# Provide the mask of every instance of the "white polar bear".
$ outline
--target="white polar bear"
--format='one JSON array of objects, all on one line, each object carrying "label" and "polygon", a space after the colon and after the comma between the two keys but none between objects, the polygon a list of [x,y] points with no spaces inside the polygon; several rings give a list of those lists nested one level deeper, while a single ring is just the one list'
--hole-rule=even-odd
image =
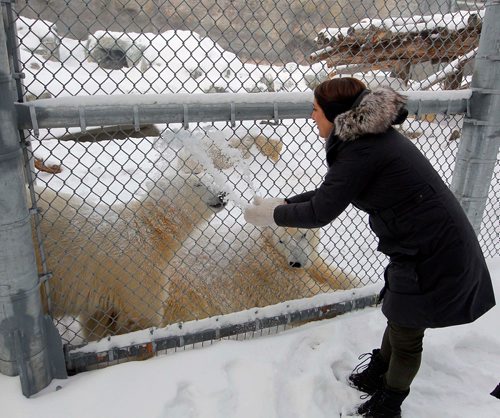
[{"label": "white polar bear", "polygon": [[265,228],[263,233],[270,242],[272,242],[277,251],[286,259],[291,267],[298,268],[303,268],[317,284],[325,284],[333,289],[342,290],[353,288],[357,286],[361,283],[359,278],[353,274],[346,273],[332,261],[328,262],[319,253],[319,251],[321,229],[307,229],[283,227],[272,228]]},{"label": "white polar bear", "polygon": [[[86,339],[91,340],[111,334],[118,334],[176,322],[237,311],[310,296],[335,289],[355,287],[359,280],[331,263],[326,263],[318,252],[319,231],[282,228],[258,230],[247,226],[237,233],[215,222],[208,223],[223,206],[220,195],[212,191],[203,170],[180,170],[176,167],[146,190],[143,196],[126,204],[91,205],[73,196],[57,194],[49,189],[37,190],[39,205],[42,210],[41,230],[47,257],[48,270],[53,274],[50,284],[50,306],[53,317],[79,317]],[[218,153],[209,154],[216,166],[219,162]],[[191,249],[186,241],[196,242]],[[226,219],[237,220],[230,214]]]},{"label": "white polar bear", "polygon": [[205,184],[203,175],[179,174],[171,178],[162,178],[146,191],[145,196],[126,204],[107,206],[92,206],[74,196],[56,193],[50,189],[36,189],[41,216],[41,237],[43,241],[48,269],[52,274],[50,281],[50,305],[53,317],[79,316],[86,339],[96,339],[109,334],[118,334],[161,325],[166,284],[165,271],[170,261],[190,234],[223,208],[222,197]]},{"label": "white polar bear", "polygon": [[164,316],[165,324],[224,314],[310,296],[329,291],[356,287],[361,282],[355,275],[346,273],[333,263],[327,263],[318,252],[320,230],[312,230],[280,227],[274,228],[268,227],[249,231],[244,228],[235,235],[230,231],[225,235],[230,237],[230,243],[223,237],[212,236],[208,238],[211,243],[198,252],[194,247],[182,249],[172,260],[168,268],[169,284]]}]

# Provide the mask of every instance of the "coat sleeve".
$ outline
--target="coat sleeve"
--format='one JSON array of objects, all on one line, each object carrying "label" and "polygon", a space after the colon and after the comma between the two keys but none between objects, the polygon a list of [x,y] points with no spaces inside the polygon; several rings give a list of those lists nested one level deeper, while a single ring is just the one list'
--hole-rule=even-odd
[{"label": "coat sleeve", "polygon": [[317,190],[311,190],[313,191],[308,191],[285,199],[287,203],[297,203],[306,202],[310,201],[313,196],[315,195],[316,191]]},{"label": "coat sleeve", "polygon": [[358,197],[369,186],[377,172],[378,163],[372,158],[371,147],[358,144],[354,141],[344,147],[330,167],[320,187],[313,192],[309,192],[304,195],[311,193],[309,200],[296,202],[293,198],[289,199],[289,204],[277,207],[274,212],[274,220],[278,225],[283,226],[305,228],[317,228],[327,225],[342,213],[350,203]]}]

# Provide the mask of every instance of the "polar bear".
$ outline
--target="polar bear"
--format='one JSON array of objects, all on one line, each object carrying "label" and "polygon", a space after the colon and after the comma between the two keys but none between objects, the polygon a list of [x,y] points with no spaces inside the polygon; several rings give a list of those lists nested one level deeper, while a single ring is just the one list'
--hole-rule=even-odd
[{"label": "polar bear", "polygon": [[332,261],[328,262],[318,253],[320,242],[321,229],[308,229],[284,227],[278,227],[273,229],[267,227],[262,231],[267,240],[273,244],[275,249],[284,257],[291,267],[298,268],[303,268],[317,284],[326,284],[331,288],[337,290],[346,290],[360,285],[360,279],[353,274],[346,273]]},{"label": "polar bear", "polygon": [[225,203],[221,194],[214,192],[203,174],[178,173],[170,178],[162,178],[147,189],[144,195],[126,204],[106,205],[92,205],[73,196],[55,192],[48,188],[36,188],[38,204],[41,214],[40,230],[44,246],[44,255],[38,251],[39,269],[45,261],[53,277],[49,280],[50,296],[48,302],[53,317],[79,316],[86,340],[92,340],[111,334],[119,334],[162,324],[162,314],[166,288],[165,271],[170,261],[190,234],[222,209]]},{"label": "polar bear", "polygon": [[[164,316],[165,324],[219,315],[256,307],[261,307],[289,300],[308,297],[325,292],[356,287],[361,282],[355,275],[346,273],[333,263],[327,263],[318,251],[320,240],[319,230],[278,227],[267,227],[250,230],[244,228],[231,238],[230,245],[221,238],[218,243],[215,236],[211,237],[212,248],[196,253],[191,247],[181,251],[171,261],[167,274],[170,278],[167,293]],[[218,254],[213,250],[214,246],[218,248]]]}]

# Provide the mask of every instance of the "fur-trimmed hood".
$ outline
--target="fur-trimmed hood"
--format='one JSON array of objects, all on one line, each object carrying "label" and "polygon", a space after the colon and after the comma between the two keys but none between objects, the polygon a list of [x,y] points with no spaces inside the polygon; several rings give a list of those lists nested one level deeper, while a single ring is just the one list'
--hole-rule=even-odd
[{"label": "fur-trimmed hood", "polygon": [[406,98],[389,87],[380,87],[363,96],[359,104],[348,111],[337,116],[334,121],[334,133],[341,141],[350,141],[365,134],[372,134],[383,133],[393,125],[401,123],[406,119],[407,113],[405,108],[406,102]]}]

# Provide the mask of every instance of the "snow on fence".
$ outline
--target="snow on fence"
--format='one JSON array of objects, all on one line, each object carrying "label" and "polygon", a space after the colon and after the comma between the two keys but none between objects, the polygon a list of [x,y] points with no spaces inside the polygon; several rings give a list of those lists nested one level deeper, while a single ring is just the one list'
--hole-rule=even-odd
[{"label": "snow on fence", "polygon": [[[76,16],[70,8],[83,6],[75,2],[56,15],[47,12],[45,2],[1,2],[4,19],[0,28],[0,83],[9,94],[0,96],[0,172],[4,181],[0,182],[0,256],[5,262],[0,274],[0,372],[20,376],[25,396],[36,393],[54,377],[225,338],[245,338],[310,320],[330,317],[375,303],[385,259],[375,252],[375,238],[367,226],[365,215],[352,208],[321,231],[262,230],[245,225],[241,209],[256,195],[285,196],[318,186],[325,172],[321,145],[310,118],[313,87],[330,75],[353,72],[372,88],[387,83],[408,96],[409,119],[400,128],[426,155],[460,200],[477,232],[486,256],[498,256],[498,120],[498,47],[499,2],[488,2],[484,9],[449,13],[447,1],[437,13],[430,4],[408,1],[406,13],[379,8],[374,0],[375,10],[387,10],[387,15],[367,9],[365,1],[348,16],[348,9],[323,11],[324,2],[316,4],[321,23],[299,25],[289,51],[269,51],[256,37],[226,51],[214,38],[158,25],[154,34],[143,15],[154,5],[146,0],[137,10],[129,31],[128,16],[111,6],[89,20],[85,4]],[[315,10],[282,12],[275,19],[314,19]],[[308,64],[318,32],[324,47],[317,62]],[[297,42],[301,42],[303,54],[296,62],[276,62],[276,56],[297,55]],[[334,57],[336,42],[355,45],[344,58]],[[275,36],[281,25],[261,20],[259,28]],[[428,42],[435,48],[432,57],[410,47]],[[273,16],[274,4],[263,0],[259,6]],[[252,14],[242,13],[243,24],[252,29]],[[449,74],[460,75],[460,83],[449,84]],[[25,203],[24,180],[29,184],[29,203]],[[384,50],[377,60],[369,51]],[[287,48],[285,42],[275,42],[274,48]],[[405,41],[404,54],[394,53]],[[247,59],[252,44],[255,59]],[[448,53],[438,53],[445,44]]]}]

